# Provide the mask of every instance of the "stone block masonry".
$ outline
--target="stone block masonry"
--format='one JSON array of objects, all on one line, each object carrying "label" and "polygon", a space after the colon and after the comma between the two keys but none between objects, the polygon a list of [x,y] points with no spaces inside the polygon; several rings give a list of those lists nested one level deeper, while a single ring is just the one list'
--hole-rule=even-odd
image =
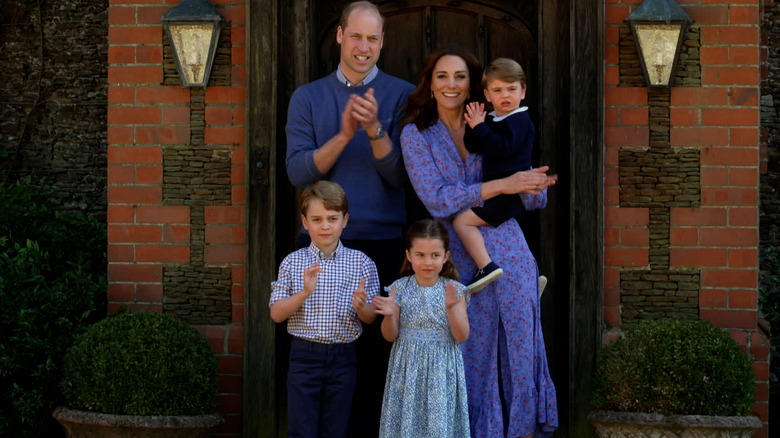
[{"label": "stone block masonry", "polygon": [[105,220],[106,151],[107,51],[106,36],[109,30],[106,16],[107,0],[82,0],[62,2],[32,2],[20,0],[5,0],[0,7],[0,66],[2,73],[0,84],[0,175],[5,173],[9,182],[29,176],[36,178],[44,177],[54,189],[58,201],[68,209],[87,211],[101,221]]},{"label": "stone block masonry", "polygon": [[641,319],[698,318],[699,272],[694,269],[670,269],[670,213],[672,208],[687,207],[698,207],[700,203],[700,175],[699,150],[692,148],[670,148],[669,90],[653,90],[648,93],[649,120],[649,146],[645,148],[628,147],[620,148],[618,157],[619,167],[620,207],[648,209],[649,213],[649,245],[647,265],[623,270],[620,277],[622,312],[621,327],[626,328],[636,325]]},{"label": "stone block masonry", "polygon": [[203,90],[196,89],[190,91],[190,142],[184,145],[163,146],[163,204],[168,205],[185,205],[191,208],[189,263],[165,265],[163,269],[163,312],[174,314],[190,324],[225,324],[231,322],[231,283],[229,267],[207,266],[204,258],[206,225],[203,208],[214,205],[229,205],[231,200],[231,150],[230,146],[204,145],[205,111]]}]

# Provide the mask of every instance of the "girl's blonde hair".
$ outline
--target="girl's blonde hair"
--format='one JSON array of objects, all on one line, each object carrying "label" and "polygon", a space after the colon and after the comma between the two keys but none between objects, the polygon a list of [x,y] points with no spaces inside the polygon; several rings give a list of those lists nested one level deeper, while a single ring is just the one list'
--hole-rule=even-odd
[{"label": "girl's blonde hair", "polygon": [[[425,219],[417,222],[410,226],[406,238],[406,250],[411,249],[414,240],[420,238],[430,238],[442,241],[445,252],[449,252],[449,235],[447,230],[440,222],[430,219]],[[446,278],[456,281],[460,281],[458,272],[450,256],[445,262],[439,275]],[[414,274],[410,261],[405,257],[400,273],[401,276],[406,276]]]}]

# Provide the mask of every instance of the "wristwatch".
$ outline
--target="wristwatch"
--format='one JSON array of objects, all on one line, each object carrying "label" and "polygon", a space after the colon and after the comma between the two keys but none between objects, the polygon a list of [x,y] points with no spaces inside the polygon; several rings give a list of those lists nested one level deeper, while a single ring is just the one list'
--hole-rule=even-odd
[{"label": "wristwatch", "polygon": [[377,128],[375,135],[369,135],[367,134],[369,140],[372,141],[380,139],[386,136],[386,132],[381,125]]}]

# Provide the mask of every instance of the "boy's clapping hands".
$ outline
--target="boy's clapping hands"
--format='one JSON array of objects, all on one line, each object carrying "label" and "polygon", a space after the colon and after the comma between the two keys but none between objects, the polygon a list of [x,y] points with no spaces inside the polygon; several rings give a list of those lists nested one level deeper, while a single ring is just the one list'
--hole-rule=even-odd
[{"label": "boy's clapping hands", "polygon": [[376,312],[373,304],[367,304],[368,298],[367,293],[365,290],[365,279],[361,279],[358,289],[353,292],[352,297],[352,306],[356,311],[360,320],[366,323],[372,323],[376,317]]}]

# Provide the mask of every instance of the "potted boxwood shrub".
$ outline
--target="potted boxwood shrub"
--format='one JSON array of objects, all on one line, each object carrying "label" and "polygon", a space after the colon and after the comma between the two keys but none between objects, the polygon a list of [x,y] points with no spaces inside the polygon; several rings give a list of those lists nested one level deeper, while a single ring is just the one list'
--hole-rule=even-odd
[{"label": "potted boxwood shrub", "polygon": [[604,348],[598,359],[594,380],[593,405],[596,409],[587,416],[601,437],[736,437],[749,437],[762,425],[758,417],[748,416],[753,402],[754,374],[751,361],[744,355],[739,346],[728,334],[707,322],[698,319],[645,321],[627,332],[625,336]]},{"label": "potted boxwood shrub", "polygon": [[213,429],[225,420],[216,411],[217,377],[215,355],[208,343],[197,330],[173,316],[146,312],[132,313],[124,312],[95,324],[78,337],[65,357],[63,375],[60,387],[69,407],[58,407],[53,414],[66,431],[69,437],[77,438],[82,437],[210,437]]}]

